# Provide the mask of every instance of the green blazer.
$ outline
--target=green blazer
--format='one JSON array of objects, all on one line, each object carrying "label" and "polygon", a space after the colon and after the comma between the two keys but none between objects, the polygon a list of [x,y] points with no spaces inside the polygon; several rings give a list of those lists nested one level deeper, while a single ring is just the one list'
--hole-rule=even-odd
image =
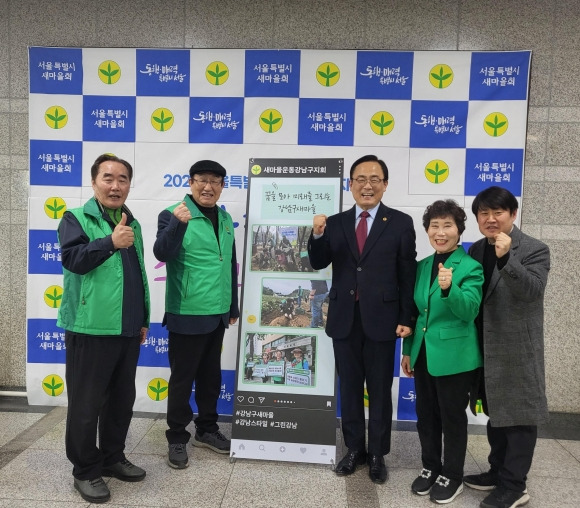
[{"label": "green blazer", "polygon": [[422,260],[418,264],[414,296],[418,312],[414,333],[405,339],[403,345],[403,354],[411,356],[411,368],[415,365],[423,340],[425,344],[428,372],[433,376],[441,376],[467,372],[482,366],[482,359],[478,344],[477,331],[474,321],[478,313],[482,296],[482,287],[484,279],[482,266],[465,252],[460,245],[444,263],[445,268],[453,268],[452,282],[448,296],[443,298],[437,279],[430,285],[434,254]]}]

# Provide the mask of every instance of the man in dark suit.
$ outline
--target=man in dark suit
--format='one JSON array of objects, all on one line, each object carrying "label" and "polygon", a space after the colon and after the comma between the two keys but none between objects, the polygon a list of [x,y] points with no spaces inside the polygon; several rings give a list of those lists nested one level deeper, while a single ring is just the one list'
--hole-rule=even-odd
[{"label": "man in dark suit", "polygon": [[484,412],[488,415],[487,434],[491,449],[489,454],[490,470],[481,474],[465,476],[464,483],[470,488],[492,492],[479,504],[483,508],[500,508],[521,506],[530,501],[526,486],[526,477],[531,465],[537,437],[537,425],[548,422],[548,411],[545,390],[543,311],[544,294],[550,267],[550,255],[548,245],[521,232],[514,224],[517,215],[518,201],[508,190],[496,186],[480,191],[473,202],[472,210],[477,219],[480,231],[485,237],[472,245],[468,253],[484,266],[483,298],[476,323],[483,356],[483,377],[478,395],[482,398]]},{"label": "man in dark suit", "polygon": [[[416,271],[415,233],[411,217],[382,204],[381,199],[388,185],[388,167],[374,155],[367,155],[354,162],[350,171],[350,185],[356,205],[348,211],[331,216],[318,215],[313,218],[313,230],[308,245],[309,258],[313,269],[323,269],[332,263],[332,284],[329,294],[329,305],[326,332],[333,340],[335,360],[340,382],[343,436],[348,452],[338,464],[335,471],[339,476],[352,474],[358,465],[368,462],[370,479],[376,483],[384,483],[388,477],[384,457],[390,450],[392,411],[391,390],[394,366],[395,344],[397,337],[406,337],[412,332],[413,296]],[[368,453],[365,440],[364,386],[365,380],[369,398]]]}]

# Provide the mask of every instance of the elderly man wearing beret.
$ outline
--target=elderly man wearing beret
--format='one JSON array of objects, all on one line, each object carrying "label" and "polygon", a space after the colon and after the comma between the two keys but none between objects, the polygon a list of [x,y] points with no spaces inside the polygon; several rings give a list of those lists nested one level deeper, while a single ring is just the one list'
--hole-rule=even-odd
[{"label": "elderly man wearing beret", "polygon": [[221,351],[225,329],[236,322],[239,316],[237,285],[237,266],[233,222],[231,216],[216,204],[224,187],[225,168],[213,160],[203,160],[191,165],[189,183],[191,191],[179,202],[162,211],[158,218],[158,230],[154,250],[155,258],[166,263],[167,274],[164,324],[169,332],[169,347],[168,354],[171,372],[168,390],[167,422],[169,427],[166,432],[169,448],[167,462],[170,467],[182,469],[188,466],[187,444],[191,436],[186,427],[192,421],[193,412],[189,402],[195,381],[195,400],[198,410],[193,446],[209,448],[218,453],[230,453],[230,442],[219,430],[217,422],[217,405],[221,384]]}]

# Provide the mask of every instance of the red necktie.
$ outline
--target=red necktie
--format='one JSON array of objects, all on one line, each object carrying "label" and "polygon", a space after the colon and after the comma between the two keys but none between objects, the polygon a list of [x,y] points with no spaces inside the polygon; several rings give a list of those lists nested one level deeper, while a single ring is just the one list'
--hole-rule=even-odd
[{"label": "red necktie", "polygon": [[363,211],[360,215],[360,219],[355,231],[359,253],[359,254],[363,254],[362,253],[367,236],[367,217],[371,216],[367,211]]}]

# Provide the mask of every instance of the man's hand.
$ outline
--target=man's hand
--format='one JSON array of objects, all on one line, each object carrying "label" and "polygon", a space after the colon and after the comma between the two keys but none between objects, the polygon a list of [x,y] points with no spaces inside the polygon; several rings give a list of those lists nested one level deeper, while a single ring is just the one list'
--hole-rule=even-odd
[{"label": "man's hand", "polygon": [[120,221],[116,226],[113,231],[112,236],[112,241],[115,249],[127,248],[131,247],[134,243],[134,234],[133,230],[130,226],[126,226],[127,219],[127,215],[123,211],[122,216]]},{"label": "man's hand", "polygon": [[323,214],[318,214],[320,215],[315,215],[313,218],[313,234],[320,235],[324,233],[326,225],[326,222],[327,216]]},{"label": "man's hand", "polygon": [[230,317],[229,319],[229,323],[230,325],[234,325],[238,320],[238,318],[236,318]]},{"label": "man's hand", "polygon": [[184,201],[178,205],[174,210],[173,213],[176,218],[180,221],[184,223],[186,223],[190,220],[192,219],[191,213],[187,207],[185,202]]},{"label": "man's hand", "polygon": [[438,268],[439,269],[438,276],[438,283],[441,289],[444,290],[448,289],[451,285],[452,281],[452,274],[453,270],[452,268],[448,269],[443,266],[443,263],[439,263]]},{"label": "man's hand", "polygon": [[511,247],[512,240],[510,236],[502,232],[501,232],[494,236],[495,242],[495,252],[497,257],[500,258],[504,256],[504,255],[508,253]]},{"label": "man's hand", "polygon": [[396,329],[396,335],[402,338],[404,338],[412,334],[413,330],[409,327],[402,325],[399,324]]},{"label": "man's hand", "polygon": [[408,377],[414,377],[414,373],[410,365],[410,356],[408,355],[403,355],[401,363],[401,366],[405,375]]},{"label": "man's hand", "polygon": [[148,328],[142,327],[140,333],[140,344],[143,344],[146,339],[148,330]]}]

